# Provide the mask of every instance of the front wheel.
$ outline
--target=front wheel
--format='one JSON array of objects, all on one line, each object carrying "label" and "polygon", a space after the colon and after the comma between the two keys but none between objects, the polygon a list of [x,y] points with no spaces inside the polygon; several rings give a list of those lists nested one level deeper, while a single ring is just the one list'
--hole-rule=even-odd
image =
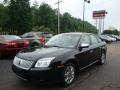
[{"label": "front wheel", "polygon": [[98,64],[102,65],[105,64],[106,60],[106,54],[104,53],[102,53],[101,57],[98,63]]},{"label": "front wheel", "polygon": [[66,64],[64,69],[62,73],[62,80],[61,78],[62,82],[62,85],[67,86],[69,85],[74,81],[75,77],[75,68],[74,64],[70,63],[69,63],[67,64]]}]

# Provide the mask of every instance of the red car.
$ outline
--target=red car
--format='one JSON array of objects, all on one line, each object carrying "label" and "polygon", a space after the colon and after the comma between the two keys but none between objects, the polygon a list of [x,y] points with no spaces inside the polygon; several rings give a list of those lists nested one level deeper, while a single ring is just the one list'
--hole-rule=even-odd
[{"label": "red car", "polygon": [[18,36],[14,35],[0,35],[0,58],[7,55],[11,56],[15,55],[21,50],[30,46],[30,45],[29,41],[22,39]]}]

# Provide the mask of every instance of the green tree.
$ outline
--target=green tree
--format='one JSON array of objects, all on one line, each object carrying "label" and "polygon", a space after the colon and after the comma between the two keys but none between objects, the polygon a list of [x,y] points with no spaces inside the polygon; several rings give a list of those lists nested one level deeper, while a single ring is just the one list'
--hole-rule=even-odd
[{"label": "green tree", "polygon": [[71,15],[68,13],[64,13],[61,20],[61,32],[64,32],[62,33],[67,32],[68,32],[72,31],[70,27],[71,23]]},{"label": "green tree", "polygon": [[34,16],[35,14],[34,18],[35,17],[33,21],[34,21],[34,26],[39,26],[44,25],[45,27],[49,27],[52,31],[56,33],[57,25],[57,19],[56,10],[54,10],[47,4],[43,3],[38,9],[37,11],[36,9]]},{"label": "green tree", "polygon": [[61,32],[75,32],[75,31],[79,32],[84,32],[95,33],[96,35],[97,31],[96,27],[91,24],[88,22],[84,22],[85,24],[85,28],[84,29],[86,30],[83,31],[83,21],[82,23],[81,19],[78,19],[73,17],[68,13],[64,13],[62,17],[62,24],[61,22],[62,26],[63,27],[61,27],[63,31]]},{"label": "green tree", "polygon": [[32,27],[31,20],[32,22],[31,17],[31,11],[29,3],[29,0],[12,0],[10,1],[9,10],[9,17],[10,15],[9,24],[9,28],[17,31],[14,31],[18,33],[18,34],[22,34],[26,32],[31,30]]},{"label": "green tree", "polygon": [[[39,6],[37,2],[35,1],[33,4],[33,6],[31,8],[32,22],[32,26],[35,27],[36,25],[35,26],[37,18],[38,17],[37,14]],[[36,18],[36,16],[37,16],[37,17]]]},{"label": "green tree", "polygon": [[5,28],[7,26],[7,22],[9,17],[8,12],[8,8],[3,5],[4,4],[0,4],[0,26],[1,28]]},{"label": "green tree", "polygon": [[97,34],[97,30],[96,27],[89,23],[90,22],[85,21],[85,32],[90,33],[92,33]]},{"label": "green tree", "polygon": [[112,34],[112,30],[105,30],[104,29],[103,34]]},{"label": "green tree", "polygon": [[4,3],[8,3],[10,1],[8,0],[3,0]]},{"label": "green tree", "polygon": [[112,31],[112,34],[117,35],[119,35],[119,31],[116,29]]},{"label": "green tree", "polygon": [[119,34],[120,36],[120,30],[118,30]]},{"label": "green tree", "polygon": [[[0,4],[0,25],[1,29],[6,28],[6,31],[9,32],[13,31],[19,34],[23,34],[23,33],[31,31],[34,26],[36,30],[42,26],[44,26],[45,27],[41,29],[48,28],[54,33],[57,34],[57,28],[58,24],[57,17],[57,9],[52,9],[51,6],[45,3],[43,3],[39,6],[36,1],[31,8],[29,4],[29,0],[3,0],[9,4],[2,5],[4,4]],[[66,12],[62,15],[61,13],[60,16],[60,25],[61,33],[68,32],[75,32],[75,31],[79,32],[83,32],[83,20],[82,22],[81,19],[73,17],[72,15]],[[87,32],[93,33],[97,33],[97,31],[96,27],[89,23],[90,22],[85,22],[85,29],[84,31]]]},{"label": "green tree", "polygon": [[79,21],[79,20],[73,17],[68,13],[67,12],[63,14],[61,22],[61,30],[62,28],[61,32],[73,32],[78,31]]},{"label": "green tree", "polygon": [[44,26],[39,26],[41,27],[37,26],[33,28],[32,31],[37,32],[48,32],[54,34],[53,30],[52,32],[51,29]]}]

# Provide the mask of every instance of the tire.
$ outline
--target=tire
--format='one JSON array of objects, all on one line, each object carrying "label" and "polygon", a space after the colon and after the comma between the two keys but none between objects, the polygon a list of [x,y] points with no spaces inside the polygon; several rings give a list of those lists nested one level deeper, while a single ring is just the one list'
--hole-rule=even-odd
[{"label": "tire", "polygon": [[38,43],[34,43],[30,46],[35,47],[39,46],[39,44]]},{"label": "tire", "polygon": [[100,65],[102,65],[106,63],[106,54],[104,53],[102,53],[98,63]]},{"label": "tire", "polygon": [[68,63],[64,66],[66,67],[63,69],[61,76],[62,74],[61,78],[62,76],[61,81],[62,86],[68,86],[73,83],[73,82],[75,78],[76,70],[75,69],[75,65],[72,63]]},{"label": "tire", "polygon": [[2,54],[0,52],[0,59],[2,59]]}]

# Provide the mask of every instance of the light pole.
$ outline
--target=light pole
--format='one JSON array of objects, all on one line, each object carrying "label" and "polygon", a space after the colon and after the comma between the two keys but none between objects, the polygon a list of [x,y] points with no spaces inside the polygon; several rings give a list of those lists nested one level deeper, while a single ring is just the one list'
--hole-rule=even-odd
[{"label": "light pole", "polygon": [[84,0],[83,5],[83,30],[84,32],[85,25],[84,21],[85,23],[85,5],[86,1],[88,3],[90,3],[90,0]]},{"label": "light pole", "polygon": [[60,32],[60,8],[59,4],[63,1],[58,0],[58,2],[54,4],[58,4],[58,14],[57,12],[58,16],[58,35]]}]

